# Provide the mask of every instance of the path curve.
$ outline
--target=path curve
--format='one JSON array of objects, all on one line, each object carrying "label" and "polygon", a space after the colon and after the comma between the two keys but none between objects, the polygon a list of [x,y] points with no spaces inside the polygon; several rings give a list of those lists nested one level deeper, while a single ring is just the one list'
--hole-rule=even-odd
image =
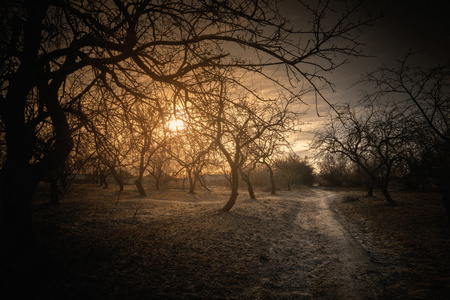
[{"label": "path curve", "polygon": [[299,198],[303,203],[304,209],[298,213],[295,223],[304,229],[314,231],[324,239],[325,243],[320,251],[325,251],[330,259],[326,263],[319,266],[314,270],[316,280],[312,283],[312,288],[318,290],[317,295],[324,298],[343,299],[377,299],[384,298],[384,293],[379,274],[375,265],[366,251],[350,233],[343,224],[343,220],[335,211],[330,208],[330,202],[333,197],[337,197],[335,192],[320,190],[315,190],[315,195],[305,198]]}]

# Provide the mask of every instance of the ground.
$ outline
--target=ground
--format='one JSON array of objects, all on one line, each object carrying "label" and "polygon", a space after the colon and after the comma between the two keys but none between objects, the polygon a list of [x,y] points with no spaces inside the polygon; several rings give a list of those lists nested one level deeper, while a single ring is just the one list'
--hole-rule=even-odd
[{"label": "ground", "polygon": [[23,282],[3,284],[2,288],[8,291],[8,296],[31,296],[36,299],[152,299],[156,298],[183,299],[428,299],[445,299],[450,292],[450,229],[439,198],[432,194],[393,193],[400,205],[390,206],[380,197],[363,197],[363,192],[336,191],[304,188],[291,191],[280,191],[276,196],[259,190],[257,194],[258,200],[252,200],[242,191],[234,208],[229,213],[220,213],[219,208],[227,199],[229,191],[223,188],[189,194],[181,190],[151,192],[149,198],[140,198],[131,186],[120,196],[113,186],[106,190],[93,185],[75,185],[58,206],[45,205],[41,200],[47,198],[44,192],[36,198],[34,210],[34,222],[40,254],[37,276],[30,276],[26,290]]}]

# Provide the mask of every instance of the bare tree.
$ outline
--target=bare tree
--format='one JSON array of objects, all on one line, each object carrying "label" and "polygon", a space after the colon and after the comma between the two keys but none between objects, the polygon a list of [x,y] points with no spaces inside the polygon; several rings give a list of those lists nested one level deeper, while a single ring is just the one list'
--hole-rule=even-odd
[{"label": "bare tree", "polygon": [[323,155],[319,163],[320,172],[319,174],[321,177],[332,185],[340,187],[344,186],[348,186],[348,178],[351,174],[352,170],[348,159],[344,155],[340,154],[335,155],[328,153]]},{"label": "bare tree", "polygon": [[276,166],[277,159],[281,158],[281,154],[283,153],[283,149],[291,149],[288,140],[287,142],[286,134],[295,128],[283,128],[282,127],[283,131],[269,131],[264,134],[263,137],[255,141],[252,152],[254,153],[255,157],[258,161],[258,163],[266,167],[269,173],[271,192],[273,196],[276,192],[276,183],[274,174],[274,170]]},{"label": "bare tree", "polygon": [[168,172],[170,161],[170,157],[168,153],[164,148],[160,148],[157,152],[152,155],[149,165],[148,169],[148,173],[152,176],[155,181],[155,190],[159,190],[161,186],[161,183],[168,179]]},{"label": "bare tree", "polygon": [[137,170],[137,179],[135,180],[135,184],[141,196],[147,197],[143,184],[143,178],[158,153],[165,145],[168,139],[168,136],[164,129],[165,123],[165,118],[164,113],[160,111],[158,107],[154,107],[143,103],[136,103],[130,112],[129,124],[130,128],[133,162]]},{"label": "bare tree", "polygon": [[376,86],[372,96],[377,97],[378,101],[383,102],[389,101],[394,98],[411,111],[412,120],[416,123],[417,132],[414,136],[417,148],[421,150],[419,156],[416,161],[422,161],[421,166],[427,171],[428,175],[442,190],[444,203],[448,214],[450,214],[450,182],[449,178],[450,168],[450,162],[448,154],[450,150],[450,63],[428,67],[412,65],[414,54],[410,53],[392,66],[383,66],[373,72],[368,73],[363,78],[363,83]]},{"label": "bare tree", "polygon": [[171,156],[181,167],[177,173],[184,171],[188,178],[189,182],[189,193],[194,193],[196,188],[197,182],[204,185],[201,180],[200,175],[202,171],[209,163],[210,154],[213,149],[213,141],[206,135],[202,131],[201,121],[198,116],[190,106],[191,100],[187,92],[176,95],[181,98],[177,101],[180,111],[175,110],[174,115],[171,117],[180,122],[181,128],[172,129],[169,147],[169,152]]},{"label": "bare tree", "polygon": [[[235,89],[224,80],[220,80],[217,87],[218,91],[217,97],[214,98],[217,109],[213,115],[206,115],[207,120],[212,118],[213,126],[209,129],[209,134],[228,163],[230,171],[231,194],[229,199],[226,204],[222,207],[222,211],[229,211],[234,205],[238,196],[239,180],[239,173],[247,159],[246,153],[255,141],[262,137],[265,132],[279,128],[283,128],[290,120],[290,108],[291,100],[286,100],[284,104],[279,100],[275,102],[269,100],[262,102],[257,98],[252,95],[249,96],[237,94]],[[228,92],[228,89],[233,89],[234,92]]]},{"label": "bare tree", "polygon": [[[356,38],[361,27],[366,25],[372,20],[362,3],[336,7],[334,1],[319,1],[309,5],[299,2],[307,21],[303,28],[295,29],[278,13],[276,1],[177,1],[173,2],[140,0],[114,1],[107,0],[85,1],[58,0],[54,1],[1,1],[0,58],[0,114],[7,152],[1,169],[2,232],[1,241],[3,257],[20,257],[32,248],[31,201],[37,183],[50,174],[59,174],[72,148],[73,143],[68,116],[85,112],[86,107],[80,105],[80,101],[89,90],[106,79],[112,88],[125,90],[136,97],[146,100],[151,93],[148,82],[160,82],[196,92],[191,84],[194,71],[226,67],[245,69],[287,89],[290,84],[271,76],[278,65],[286,67],[288,78],[293,85],[302,79],[316,87],[322,82],[329,83],[325,75],[346,60],[339,55],[360,55]],[[48,151],[38,160],[33,159],[37,131],[44,123],[50,129],[53,141]],[[328,22],[325,16],[333,16]]]},{"label": "bare tree", "polygon": [[250,199],[256,199],[256,197],[253,186],[251,178],[251,173],[256,169],[258,162],[256,158],[249,155],[248,150],[246,154],[244,151],[243,155],[244,157],[242,166],[240,168],[240,174],[241,178],[246,184]]},{"label": "bare tree", "polygon": [[352,109],[349,105],[340,107],[339,114],[331,117],[326,129],[322,132],[317,133],[314,139],[313,147],[322,151],[341,154],[345,156],[360,167],[373,181],[380,189],[389,203],[395,204],[388,190],[392,174],[405,158],[406,154],[412,146],[411,136],[413,135],[415,127],[409,115],[397,105],[392,104],[367,104],[359,111]]}]

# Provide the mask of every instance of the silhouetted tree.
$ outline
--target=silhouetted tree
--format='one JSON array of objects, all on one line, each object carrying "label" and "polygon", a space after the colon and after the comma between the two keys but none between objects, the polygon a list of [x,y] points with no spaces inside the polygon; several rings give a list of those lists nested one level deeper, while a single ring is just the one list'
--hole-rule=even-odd
[{"label": "silhouetted tree", "polygon": [[[368,24],[371,19],[361,2],[345,6],[329,1],[317,1],[308,6],[299,0],[298,5],[306,22],[298,29],[290,25],[278,12],[276,2],[268,1],[155,1],[140,0],[114,1],[106,0],[84,1],[60,0],[55,1],[7,0],[0,2],[0,69],[0,114],[6,149],[0,174],[2,210],[1,249],[3,259],[7,257],[8,268],[19,266],[20,258],[34,247],[30,203],[36,186],[44,177],[60,173],[73,147],[73,142],[69,115],[86,120],[86,103],[82,100],[90,90],[106,83],[113,90],[123,90],[141,101],[152,101],[149,97],[155,81],[196,92],[191,84],[194,72],[198,70],[205,72],[219,68],[245,69],[262,78],[282,87],[287,87],[281,77],[273,76],[274,66],[285,66],[290,83],[296,83],[301,79],[317,87],[322,82],[329,83],[325,74],[339,66],[346,58],[338,55],[359,55],[357,36],[361,27]],[[33,156],[40,129],[45,125],[52,146],[38,160]],[[345,11],[337,13],[338,8]]]},{"label": "silhouetted tree", "polygon": [[[290,120],[290,106],[293,102],[287,99],[284,103],[280,101],[275,102],[271,101],[262,102],[253,95],[240,95],[232,85],[223,79],[218,81],[218,93],[214,100],[217,110],[211,115],[205,115],[206,119],[212,119],[213,126],[207,131],[211,138],[214,138],[214,143],[225,158],[229,166],[230,170],[231,196],[221,210],[225,212],[230,210],[235,204],[238,194],[240,171],[245,163],[247,158],[246,154],[254,142],[263,136],[264,133],[279,128],[283,128]],[[229,92],[229,89],[233,89],[233,92]]]},{"label": "silhouetted tree", "polygon": [[377,105],[370,103],[357,112],[349,106],[342,106],[336,115],[332,115],[324,131],[317,133],[314,139],[313,147],[321,151],[339,154],[343,155],[356,164],[365,172],[380,189],[387,201],[392,204],[396,204],[388,190],[391,177],[393,173],[404,160],[413,143],[410,138],[414,133],[415,127],[409,114],[393,103],[381,104]]},{"label": "silhouetted tree", "polygon": [[410,160],[417,162],[422,166],[421,170],[426,172],[427,176],[439,186],[443,194],[443,200],[448,213],[450,214],[450,175],[450,159],[448,154],[450,150],[450,62],[445,62],[444,64],[427,67],[412,65],[411,60],[415,57],[411,52],[402,59],[398,61],[392,66],[385,65],[374,71],[369,73],[363,78],[363,82],[369,85],[374,85],[376,89],[371,96],[377,98],[379,102],[386,102],[394,98],[411,112],[411,118],[417,125],[416,135],[410,136],[416,141],[416,148],[420,149],[417,160]]},{"label": "silhouetted tree", "polygon": [[177,102],[183,110],[174,112],[175,118],[183,122],[183,128],[178,128],[175,132],[171,132],[171,138],[169,144],[169,153],[173,159],[182,167],[176,173],[184,171],[188,178],[189,182],[189,193],[194,193],[198,182],[202,185],[204,185],[201,180],[200,175],[202,171],[210,162],[211,153],[213,146],[213,140],[202,132],[202,127],[198,122],[202,122],[192,109],[189,108],[191,100],[190,99],[187,92],[176,95],[180,98]]},{"label": "silhouetted tree", "polygon": [[155,107],[137,102],[130,112],[129,122],[132,148],[133,162],[137,169],[137,178],[135,182],[137,189],[141,196],[145,197],[147,196],[143,184],[144,175],[149,171],[148,169],[152,164],[155,168],[154,173],[158,180],[161,175],[162,174],[155,169],[161,170],[162,166],[157,157],[158,152],[165,146],[168,139],[167,133],[164,129],[165,123],[164,113]]}]

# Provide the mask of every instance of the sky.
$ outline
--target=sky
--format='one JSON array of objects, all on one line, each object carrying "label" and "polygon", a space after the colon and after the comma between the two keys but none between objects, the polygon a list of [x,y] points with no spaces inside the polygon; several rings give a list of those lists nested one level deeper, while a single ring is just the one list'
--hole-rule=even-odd
[{"label": "sky", "polygon": [[[416,62],[426,66],[431,64],[444,63],[450,60],[450,10],[446,6],[447,1],[429,0],[422,1],[414,0],[374,0],[374,9],[384,11],[384,16],[372,27],[367,29],[361,37],[365,43],[364,52],[374,57],[353,59],[350,63],[341,67],[333,73],[331,78],[336,88],[336,93],[326,92],[327,100],[334,103],[344,100],[357,101],[360,95],[360,90],[356,87],[350,88],[351,85],[360,79],[362,74],[371,71],[384,64],[388,65],[397,59],[401,59],[410,50],[422,50]],[[308,149],[308,145],[314,134],[310,132],[320,128],[327,121],[327,117],[318,117],[313,103],[311,102],[309,112],[304,119],[307,123],[303,128],[304,132],[298,135],[294,149],[299,156],[312,155]],[[324,103],[319,103],[319,111],[324,115],[330,108]]]}]

